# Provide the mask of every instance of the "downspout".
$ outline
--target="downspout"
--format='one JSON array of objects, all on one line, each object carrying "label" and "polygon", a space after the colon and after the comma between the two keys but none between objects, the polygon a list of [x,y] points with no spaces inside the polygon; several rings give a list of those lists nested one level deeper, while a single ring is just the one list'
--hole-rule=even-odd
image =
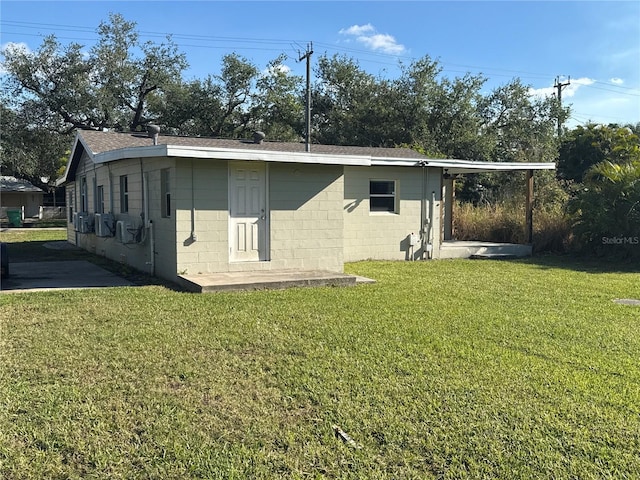
[{"label": "downspout", "polygon": [[[428,249],[430,254],[430,258],[432,258],[433,254],[434,233],[433,222],[430,222],[429,231],[429,240]],[[431,204],[430,208],[431,212],[431,218],[433,219],[435,208],[436,195],[435,191],[432,191],[431,196]]]},{"label": "downspout", "polygon": [[194,176],[193,159],[191,159],[191,241],[194,242],[197,240],[197,237],[195,229],[195,203],[194,180]]},{"label": "downspout", "polygon": [[112,173],[110,167],[110,163],[107,163],[108,170],[109,192],[109,213],[110,213],[115,216],[114,207],[114,197],[113,193],[114,191],[113,186]]},{"label": "downspout", "polygon": [[427,193],[428,177],[428,171],[425,163],[422,163],[422,179],[421,210],[421,222],[420,235],[422,246],[422,258],[428,258],[428,253],[427,249],[428,245],[427,236],[426,237],[428,226],[429,220],[427,210],[427,201],[426,197]]},{"label": "downspout", "polygon": [[429,235],[432,219],[430,213],[430,207],[427,206],[427,195],[429,175],[428,166],[428,161],[421,161],[418,165],[422,167],[422,183],[421,206],[420,238],[422,245],[422,258],[430,259],[432,250],[432,242],[429,237]]},{"label": "downspout", "polygon": [[142,210],[141,215],[142,219],[143,227],[147,227],[148,215],[148,204],[146,196],[147,196],[147,184],[143,169],[143,161],[141,157],[139,159],[140,169],[142,188]]},{"label": "downspout", "polygon": [[[149,239],[150,257],[148,264],[150,267],[150,274],[155,276],[155,242],[153,224],[152,220],[150,219],[149,208],[149,172],[145,173],[142,173],[143,189],[143,220],[144,224],[143,227],[147,230]],[[141,173],[143,170],[142,158],[141,160]]]},{"label": "downspout", "polygon": [[153,222],[149,219],[149,226],[150,252],[150,263],[149,261],[150,269],[150,273],[153,277],[155,274],[155,240],[154,235]]}]

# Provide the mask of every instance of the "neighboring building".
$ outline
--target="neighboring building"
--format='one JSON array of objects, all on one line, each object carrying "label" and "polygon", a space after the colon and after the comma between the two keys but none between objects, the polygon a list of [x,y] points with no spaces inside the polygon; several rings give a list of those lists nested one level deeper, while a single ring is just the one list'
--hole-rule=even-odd
[{"label": "neighboring building", "polygon": [[8,210],[20,210],[22,213],[22,219],[32,217],[38,217],[40,212],[40,208],[43,203],[44,190],[36,187],[28,181],[11,176],[0,176],[0,198],[1,216],[6,219]]},{"label": "neighboring building", "polygon": [[496,170],[522,170],[553,169],[555,164],[512,164],[429,159],[409,149],[350,147],[311,145],[308,153],[303,143],[263,142],[259,135],[252,141],[163,136],[153,139],[144,134],[89,131],[79,131],[64,176],[57,184],[67,186],[68,241],[85,249],[173,281],[183,274],[290,269],[343,271],[344,262],[368,259],[402,260],[446,257],[445,245],[451,234],[452,174]]}]

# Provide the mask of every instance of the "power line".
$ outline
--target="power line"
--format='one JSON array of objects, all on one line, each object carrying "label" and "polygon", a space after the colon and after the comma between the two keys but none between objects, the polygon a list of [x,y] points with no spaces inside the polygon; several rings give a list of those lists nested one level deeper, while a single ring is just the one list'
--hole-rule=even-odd
[{"label": "power line", "polygon": [[[149,31],[138,31],[140,36],[145,38],[170,37],[173,41],[182,39],[209,42],[219,42],[260,44],[264,43],[282,46],[284,51],[292,42],[296,42],[300,40],[288,40],[242,37],[230,37],[176,33],[168,33]],[[323,47],[330,51],[359,54],[361,61],[397,67],[397,60],[416,61],[418,58],[412,56],[382,53],[317,42],[316,47]],[[469,69],[477,70],[489,76],[513,77],[512,74],[526,78],[548,78],[549,74],[512,70],[495,67],[487,67],[450,63],[437,59],[444,71],[459,73],[469,73]],[[90,27],[61,24],[1,20],[0,24],[23,28],[34,28],[47,27],[71,32],[75,31],[83,33],[96,32]],[[219,46],[192,44],[185,44],[175,41],[176,45],[180,47],[199,48],[223,48],[249,50],[269,50],[263,47],[227,45]],[[97,41],[97,38],[85,38],[55,37],[66,40]],[[3,32],[13,34],[45,37],[45,34],[33,34],[13,32]],[[376,57],[388,59],[393,59],[393,61],[386,61],[374,60],[367,57]],[[451,67],[462,67],[468,70],[460,70]],[[280,51],[280,48],[273,48],[272,51]]]},{"label": "power line", "polygon": [[[171,33],[151,31],[138,31],[139,36],[143,38],[164,38],[169,37],[179,48],[224,49],[236,51],[262,51],[283,52],[290,49],[290,44],[305,41],[267,38],[231,37],[182,33]],[[439,58],[435,60],[442,66],[442,72],[466,74],[475,71],[479,74],[489,77],[502,77],[511,78],[515,76],[526,79],[536,79],[549,78],[549,74],[493,67],[452,63],[443,61]],[[359,49],[338,45],[316,42],[315,46],[323,48],[327,51],[350,53],[357,55],[360,62],[397,67],[400,60],[414,61],[419,58],[404,55],[390,54]],[[47,28],[67,32],[90,33],[96,33],[96,29],[91,27],[76,25],[20,21],[0,20],[0,24],[13,27],[31,29]],[[638,89],[597,81],[593,82],[610,88],[593,85],[579,84],[585,87],[635,97],[640,97],[640,93],[636,93]],[[98,42],[98,37],[88,38],[56,35],[56,39],[74,41]],[[51,34],[37,33],[8,32],[4,31],[2,34],[34,36],[43,38]],[[190,43],[182,43],[178,40],[190,40]],[[616,89],[630,90],[625,92]]]}]

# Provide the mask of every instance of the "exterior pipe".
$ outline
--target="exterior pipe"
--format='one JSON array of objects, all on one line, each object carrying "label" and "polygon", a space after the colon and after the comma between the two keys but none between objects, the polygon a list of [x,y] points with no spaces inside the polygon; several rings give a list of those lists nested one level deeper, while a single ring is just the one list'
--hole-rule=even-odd
[{"label": "exterior pipe", "polygon": [[434,229],[433,224],[433,220],[435,213],[435,191],[432,191],[431,196],[431,202],[429,210],[430,210],[430,219],[428,227],[428,239],[427,250],[428,258],[431,259],[433,258]]},{"label": "exterior pipe", "polygon": [[428,227],[430,222],[427,204],[427,194],[429,173],[426,161],[422,161],[417,164],[422,167],[422,181],[421,204],[420,232],[421,250],[421,259],[429,258],[428,255]]},{"label": "exterior pipe", "polygon": [[193,158],[191,161],[191,241],[194,242],[197,240],[195,225],[195,204],[194,181],[194,171]]},{"label": "exterior pipe", "polygon": [[149,227],[150,249],[150,273],[153,277],[155,274],[155,243],[153,223],[150,219],[149,222]]}]

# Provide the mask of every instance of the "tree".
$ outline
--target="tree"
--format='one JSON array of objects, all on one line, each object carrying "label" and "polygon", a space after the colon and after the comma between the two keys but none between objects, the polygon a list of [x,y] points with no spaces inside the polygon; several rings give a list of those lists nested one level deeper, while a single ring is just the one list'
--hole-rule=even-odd
[{"label": "tree", "polygon": [[362,121],[376,94],[377,86],[374,77],[362,70],[355,61],[344,56],[335,56],[331,58],[324,56],[320,57],[316,69],[317,81],[312,91],[312,135],[317,143],[341,145],[348,144],[366,146],[377,143],[368,133],[368,129],[377,122],[377,118],[369,117],[368,122]]},{"label": "tree", "polygon": [[640,160],[636,160],[622,164],[609,161],[601,162],[589,168],[584,177],[584,185],[580,189],[575,198],[569,202],[569,211],[574,217],[573,231],[578,248],[599,254],[609,255],[618,251],[627,256],[640,258]]},{"label": "tree", "polygon": [[[98,28],[99,42],[86,55],[81,44],[75,43],[62,46],[53,35],[45,38],[41,46],[34,53],[18,48],[7,48],[3,50],[4,64],[8,77],[4,91],[14,99],[14,107],[31,103],[30,111],[39,111],[42,119],[47,119],[46,128],[61,133],[69,133],[75,129],[97,129],[108,128],[136,130],[148,122],[146,104],[151,94],[179,80],[181,73],[187,66],[185,55],[179,52],[169,37],[165,43],[157,44],[149,42],[141,43],[135,30],[135,23],[127,22],[120,14],[112,14],[107,22],[102,22]],[[142,55],[137,56],[138,49]]]},{"label": "tree", "polygon": [[2,140],[3,170],[28,178],[38,186],[40,176],[55,180],[60,158],[71,142],[69,135],[76,129],[97,129],[138,130],[151,120],[147,108],[149,97],[178,81],[182,71],[186,66],[186,60],[169,38],[164,44],[140,43],[133,23],[116,14],[98,26],[99,42],[87,53],[79,43],[61,45],[54,35],[46,37],[35,52],[13,46],[5,47],[2,52],[6,74],[2,88],[3,136]]},{"label": "tree", "polygon": [[29,180],[32,184],[45,190],[60,174],[70,147],[69,138],[38,125],[38,119],[31,118],[29,109],[16,111],[6,106],[4,100],[0,106],[0,129],[3,133],[0,137],[0,171],[2,175],[9,175]]},{"label": "tree", "polygon": [[[480,97],[477,101],[480,120],[476,135],[480,138],[477,159],[499,162],[555,162],[557,158],[558,140],[556,136],[557,118],[566,114],[554,98],[538,98],[530,95],[529,87],[516,78],[504,85],[499,86],[489,93]],[[459,197],[464,200],[477,202],[481,199],[494,202],[524,197],[524,177],[513,172],[506,173],[490,173],[467,176],[462,186]],[[557,191],[558,183],[545,178],[545,187]],[[538,189],[541,196],[549,196]]]},{"label": "tree", "polygon": [[559,152],[558,169],[558,174],[560,178],[577,182],[581,182],[585,174],[592,166],[605,161],[622,164],[636,160],[640,160],[640,138],[630,127],[619,127],[615,125],[601,125],[589,124],[584,127],[580,126],[569,132],[562,141]]},{"label": "tree", "polygon": [[276,139],[283,141],[296,141],[304,138],[305,120],[304,112],[305,104],[303,99],[302,78],[291,74],[284,64],[284,57],[280,56],[269,63],[266,69],[257,79],[255,92],[252,97],[251,122],[255,130],[263,131],[267,138]]}]

